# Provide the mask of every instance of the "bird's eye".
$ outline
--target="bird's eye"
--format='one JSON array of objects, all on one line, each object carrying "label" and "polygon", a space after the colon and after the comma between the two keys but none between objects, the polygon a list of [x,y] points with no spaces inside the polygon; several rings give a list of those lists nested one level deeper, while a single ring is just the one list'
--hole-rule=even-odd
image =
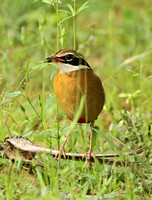
[{"label": "bird's eye", "polygon": [[68,54],[64,57],[68,60],[71,60],[75,58],[75,56],[71,54]]}]

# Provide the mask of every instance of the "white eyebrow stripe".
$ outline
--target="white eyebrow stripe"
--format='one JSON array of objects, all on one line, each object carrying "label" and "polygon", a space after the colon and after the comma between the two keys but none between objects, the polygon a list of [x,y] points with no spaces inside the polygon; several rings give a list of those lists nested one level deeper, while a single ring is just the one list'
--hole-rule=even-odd
[{"label": "white eyebrow stripe", "polygon": [[81,58],[85,59],[83,57],[79,57],[79,56],[72,54],[74,53],[67,53],[69,52],[62,54],[64,55],[60,54],[62,55],[57,55],[57,57],[63,57],[70,54],[71,55],[75,56],[77,58]]}]

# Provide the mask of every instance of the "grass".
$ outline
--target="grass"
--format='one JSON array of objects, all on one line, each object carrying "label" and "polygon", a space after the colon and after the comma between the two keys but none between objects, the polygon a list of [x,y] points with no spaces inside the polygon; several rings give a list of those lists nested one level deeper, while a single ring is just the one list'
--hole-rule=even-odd
[{"label": "grass", "polygon": [[[141,162],[141,166],[121,167],[102,165],[97,161],[89,168],[88,162],[61,160],[60,167],[52,157],[44,154],[37,157],[44,162],[44,169],[35,166],[32,170],[21,167],[21,163],[16,161],[13,165],[9,160],[0,157],[0,193],[1,199],[63,199],[63,195],[68,194],[74,199],[87,199],[86,194],[96,195],[104,198],[106,194],[108,199],[152,199],[152,186],[151,149],[151,120],[152,106],[151,85],[152,40],[152,25],[151,21],[152,13],[151,0],[139,1],[134,0],[125,2],[119,1],[94,0],[87,2],[65,0],[61,5],[59,1],[18,1],[2,0],[0,4],[0,28],[0,55],[1,59],[0,66],[0,90],[1,94],[0,101],[0,138],[3,143],[5,137],[20,135],[27,137],[34,143],[56,149],[62,144],[70,127],[70,123],[58,105],[53,90],[53,79],[57,70],[54,66],[40,63],[45,56],[55,53],[59,48],[73,48],[85,55],[89,63],[97,74],[101,77],[106,93],[106,101],[105,108],[95,122],[96,128],[93,139],[93,153],[119,153],[122,159]],[[85,153],[89,147],[89,125],[75,125],[66,147],[66,152]],[[143,145],[147,150],[141,155],[122,158],[121,153],[136,149]],[[58,120],[54,119],[58,112]]]}]

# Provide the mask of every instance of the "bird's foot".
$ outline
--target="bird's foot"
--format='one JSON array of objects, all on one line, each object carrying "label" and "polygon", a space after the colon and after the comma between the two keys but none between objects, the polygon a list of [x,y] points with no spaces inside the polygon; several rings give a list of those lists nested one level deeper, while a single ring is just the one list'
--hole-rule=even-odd
[{"label": "bird's foot", "polygon": [[56,154],[54,159],[56,160],[58,158],[59,159],[60,158],[60,154],[64,154],[63,155],[66,160],[66,155],[64,147],[62,147],[61,150],[59,150]]},{"label": "bird's foot", "polygon": [[91,149],[89,149],[89,151],[82,156],[82,160],[84,160],[85,156],[88,155],[89,166],[91,166],[91,158],[92,156],[95,160],[95,158],[94,154],[93,154]]}]

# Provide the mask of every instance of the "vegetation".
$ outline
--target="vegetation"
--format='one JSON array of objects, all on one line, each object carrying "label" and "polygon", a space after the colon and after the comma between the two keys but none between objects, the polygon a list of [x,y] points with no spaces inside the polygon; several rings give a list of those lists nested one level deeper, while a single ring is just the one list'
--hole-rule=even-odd
[{"label": "vegetation", "polygon": [[[102,79],[106,94],[106,103],[104,109],[95,123],[96,127],[93,139],[93,153],[120,153],[120,158],[115,159],[132,162],[136,161],[141,163],[140,165],[122,166],[118,167],[114,165],[101,164],[96,160],[90,169],[88,162],[61,160],[60,165],[49,155],[40,155],[36,158],[44,162],[44,170],[36,166],[32,170],[23,168],[17,160],[13,165],[8,159],[0,158],[0,193],[1,199],[25,199],[60,199],[67,198],[66,194],[70,195],[71,199],[86,199],[88,195],[92,195],[92,199],[102,198],[117,199],[152,199],[152,161],[151,144],[152,82],[152,70],[151,66],[152,60],[152,9],[151,0],[130,0],[126,1],[110,0],[92,0],[88,1],[74,0],[49,0],[21,1],[1,0],[0,5],[0,55],[1,59],[0,66],[0,93],[0,139],[3,144],[5,137],[18,136],[28,137],[34,143],[49,147],[53,149],[59,149],[71,125],[57,103],[53,90],[53,79],[57,71],[55,66],[42,63],[43,58],[54,53],[61,48],[73,48],[85,55],[91,67]],[[75,125],[70,138],[66,145],[66,152],[85,153],[89,147],[89,124],[81,125]],[[146,147],[143,155],[123,156],[122,153],[136,150],[141,147]]]}]

